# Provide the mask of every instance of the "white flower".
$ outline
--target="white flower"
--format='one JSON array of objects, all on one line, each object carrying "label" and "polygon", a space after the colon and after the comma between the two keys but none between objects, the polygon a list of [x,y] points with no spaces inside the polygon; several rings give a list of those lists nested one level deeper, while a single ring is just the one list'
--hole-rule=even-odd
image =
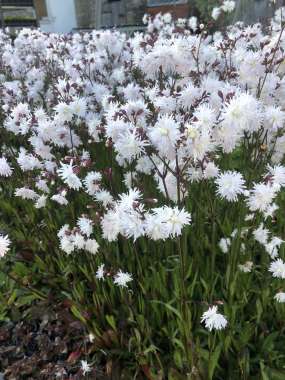
[{"label": "white flower", "polygon": [[96,201],[101,202],[103,205],[105,207],[112,204],[113,202],[113,198],[109,191],[105,190],[102,190],[95,193],[95,197]]},{"label": "white flower", "polygon": [[109,210],[103,217],[101,221],[101,226],[103,233],[103,238],[108,240],[110,242],[115,241],[117,238],[120,231],[120,219],[118,210]]},{"label": "white flower", "polygon": [[42,179],[40,179],[35,183],[35,187],[39,190],[45,193],[49,193],[49,188],[47,184],[47,181]]},{"label": "white flower", "polygon": [[81,360],[81,369],[83,373],[83,377],[84,376],[88,373],[91,372],[92,368],[88,363],[87,361],[83,360]]},{"label": "white flower", "polygon": [[32,170],[36,168],[41,168],[41,164],[39,160],[34,156],[32,154],[28,154],[25,149],[21,148],[17,159],[17,162],[22,170],[24,171],[28,171]]},{"label": "white flower", "polygon": [[198,26],[198,22],[197,17],[193,16],[191,17],[190,18],[188,22],[189,27],[195,32],[197,30]]},{"label": "white flower", "polygon": [[269,172],[269,176],[270,174],[273,178],[273,182],[278,185],[283,186],[285,186],[285,167],[281,165],[277,165],[272,167],[270,166],[268,166]]},{"label": "white flower", "polygon": [[65,236],[60,239],[60,246],[63,251],[68,254],[70,254],[75,250],[75,246],[74,242],[70,237],[66,236]]},{"label": "white flower", "polygon": [[5,256],[9,249],[9,246],[11,243],[10,239],[6,236],[0,235],[0,258]]},{"label": "white flower", "polygon": [[217,306],[212,306],[205,312],[204,312],[202,317],[201,318],[201,322],[205,322],[206,329],[207,328],[210,332],[213,329],[217,330],[221,330],[225,328],[227,324],[227,319],[221,314],[217,313]]},{"label": "white flower", "polygon": [[190,224],[191,222],[191,216],[188,212],[183,209],[179,210],[178,207],[171,208],[169,207],[164,207],[163,210],[164,215],[164,219],[169,230],[169,232],[172,237],[181,235],[183,227]]},{"label": "white flower", "polygon": [[162,17],[164,22],[167,23],[171,23],[172,19],[172,17],[171,13],[168,12],[162,15]]},{"label": "white flower", "polygon": [[243,264],[239,264],[238,266],[241,271],[245,273],[250,273],[252,269],[253,265],[253,262],[251,261],[247,261]]},{"label": "white flower", "polygon": [[89,342],[92,343],[94,342],[95,338],[94,334],[90,333],[88,336]]},{"label": "white flower", "polygon": [[270,266],[269,271],[273,273],[273,277],[285,279],[285,264],[280,258],[272,262]]},{"label": "white flower", "polygon": [[82,186],[80,179],[77,176],[74,172],[74,168],[73,163],[71,160],[70,164],[67,164],[61,163],[61,168],[58,169],[58,173],[60,177],[67,186],[72,189],[79,190]]},{"label": "white flower", "polygon": [[267,252],[271,257],[273,259],[277,257],[278,255],[278,249],[279,249],[281,245],[284,241],[277,237],[274,237],[272,240],[265,245],[265,248]]},{"label": "white flower", "polygon": [[114,283],[119,286],[123,287],[127,287],[128,286],[127,283],[133,280],[132,275],[127,272],[122,272],[120,269],[119,271],[114,277]]},{"label": "white flower", "polygon": [[65,103],[61,102],[62,103],[58,103],[55,108],[55,111],[57,114],[58,119],[62,122],[69,121],[71,121],[73,117],[73,110],[71,106]]},{"label": "white flower", "polygon": [[91,219],[84,217],[82,217],[78,219],[77,224],[81,232],[87,236],[88,238],[92,234],[93,228],[93,224]]},{"label": "white flower", "polygon": [[259,183],[260,184],[255,184],[253,190],[251,191],[247,201],[250,211],[266,211],[270,205],[273,201],[276,195],[276,188],[275,188],[269,184]]},{"label": "white flower", "polygon": [[57,235],[59,238],[63,238],[64,236],[68,235],[70,230],[70,226],[67,224],[66,224],[62,226],[58,232]]},{"label": "white flower", "polygon": [[263,116],[261,110],[261,106],[257,99],[252,95],[248,93],[243,93],[237,95],[226,104],[223,114],[223,126],[230,126],[230,133],[233,134],[238,133],[244,130],[252,132],[257,130],[260,128]]},{"label": "white flower", "polygon": [[145,220],[145,227],[146,235],[151,239],[156,241],[161,239],[164,240],[168,238],[169,236],[169,232],[166,224],[163,218],[158,217],[158,215],[152,214],[151,215],[150,213],[146,215]]},{"label": "white flower", "polygon": [[284,292],[281,292],[277,293],[274,297],[275,300],[280,303],[285,303],[285,294]]},{"label": "white flower", "polygon": [[85,243],[85,250],[92,254],[96,254],[99,248],[99,245],[95,239],[87,239]]},{"label": "white flower", "polygon": [[124,208],[123,210],[120,205],[119,207],[120,225],[120,233],[124,236],[128,238],[132,237],[135,240],[145,234],[143,219],[142,215],[143,215],[144,210],[143,209],[143,205],[140,204],[135,207],[131,207],[128,209]]},{"label": "white flower", "polygon": [[194,125],[199,127],[205,130],[210,130],[215,123],[216,119],[216,114],[214,110],[210,106],[206,104],[202,104],[197,108],[196,109],[193,115],[194,118],[197,119],[194,123]]},{"label": "white flower", "polygon": [[35,207],[38,209],[42,208],[46,206],[47,196],[43,195],[39,197],[35,203]]},{"label": "white flower", "polygon": [[219,246],[222,252],[224,253],[228,253],[231,243],[231,242],[230,238],[221,238],[220,243],[219,241]]},{"label": "white flower", "polygon": [[276,212],[279,208],[277,204],[276,203],[272,203],[271,205],[267,207],[266,211],[263,212],[263,214],[265,218],[266,219],[270,217],[272,218],[274,216],[275,210]]},{"label": "white flower", "polygon": [[238,199],[238,195],[243,194],[245,188],[244,183],[245,185],[245,182],[240,173],[233,171],[226,171],[226,172],[219,174],[215,181],[215,182],[218,187],[217,192],[221,197],[227,199],[225,200],[236,202]]},{"label": "white flower", "polygon": [[263,245],[266,245],[268,240],[269,231],[266,227],[265,229],[263,223],[261,223],[261,224],[257,229],[253,231],[253,235],[256,241]]},{"label": "white flower", "polygon": [[225,0],[222,5],[221,7],[222,9],[225,13],[229,13],[233,11],[234,10],[236,5],[235,2],[236,1],[230,0]]},{"label": "white flower", "polygon": [[208,179],[217,177],[219,173],[219,169],[218,168],[215,164],[214,162],[208,162],[203,172],[203,174],[204,178]]},{"label": "white flower", "polygon": [[175,156],[175,147],[177,142],[180,135],[179,130],[179,124],[171,116],[165,115],[166,116],[161,116],[157,122],[154,126],[149,128],[149,137],[151,141],[160,153],[164,156],[170,157],[170,158]]},{"label": "white flower", "polygon": [[283,112],[280,108],[281,107],[269,106],[266,109],[265,114],[265,118],[269,125],[269,129],[272,128],[272,130],[276,131],[284,126],[285,116],[284,110]]},{"label": "white flower", "polygon": [[52,196],[51,199],[52,200],[60,204],[61,205],[67,205],[68,203],[68,202],[64,195],[60,194],[56,194]]},{"label": "white flower", "polygon": [[13,172],[12,169],[7,161],[8,160],[4,157],[0,158],[0,176],[9,177],[11,176]]},{"label": "white flower", "polygon": [[79,117],[84,117],[86,113],[86,100],[83,98],[76,98],[70,105],[70,111],[75,115]]},{"label": "white flower", "polygon": [[126,130],[125,132],[120,135],[118,139],[115,143],[114,145],[115,149],[120,155],[123,158],[129,162],[133,161],[134,159],[139,157],[143,152],[144,154],[144,148],[148,145],[147,141],[141,139],[138,134],[134,131],[132,131]]},{"label": "white flower", "polygon": [[129,189],[128,193],[126,193],[120,194],[119,199],[120,197],[119,203],[119,207],[121,211],[129,211],[133,209],[134,202],[135,203],[139,203],[142,197],[142,193],[137,189],[136,188],[132,189]]},{"label": "white flower", "polygon": [[83,182],[88,194],[91,196],[94,196],[97,191],[99,191],[100,187],[100,183],[102,179],[102,177],[101,173],[92,171],[93,172],[89,172],[83,181]]},{"label": "white flower", "polygon": [[163,206],[165,207],[155,208],[150,211],[152,212],[145,215],[145,229],[147,234],[151,239],[155,240],[162,239],[164,240],[170,237],[175,237],[181,235],[183,227],[191,223],[191,216],[188,212],[183,209],[179,210],[178,207],[170,208],[172,207]]},{"label": "white flower", "polygon": [[106,265],[102,264],[98,267],[98,268],[96,272],[96,276],[94,276],[98,279],[104,279],[105,272],[104,267]]},{"label": "white flower", "polygon": [[36,192],[28,188],[24,187],[20,188],[16,188],[15,192],[15,196],[20,197],[23,199],[32,200],[37,200],[39,196],[38,195]]},{"label": "white flower", "polygon": [[79,250],[84,248],[85,246],[85,240],[83,236],[79,233],[75,233],[72,237],[73,243],[76,248],[79,249]]},{"label": "white flower", "polygon": [[212,14],[211,15],[214,20],[217,20],[219,17],[221,13],[221,8],[219,7],[214,7],[212,11]]},{"label": "white flower", "polygon": [[99,120],[95,118],[95,119],[90,120],[88,123],[88,132],[90,136],[95,142],[99,142],[100,141],[99,132],[98,125],[99,127],[100,120]]}]

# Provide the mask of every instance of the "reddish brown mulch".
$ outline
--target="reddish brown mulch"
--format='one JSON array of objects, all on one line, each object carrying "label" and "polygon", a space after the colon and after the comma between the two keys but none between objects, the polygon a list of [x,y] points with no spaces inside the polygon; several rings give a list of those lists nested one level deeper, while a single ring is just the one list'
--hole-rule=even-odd
[{"label": "reddish brown mulch", "polygon": [[31,318],[29,322],[21,321],[16,323],[10,322],[0,325],[0,373],[4,375],[4,380],[32,380],[36,379],[42,380],[51,379],[56,380],[103,379],[98,368],[93,367],[92,371],[84,377],[81,369],[81,360],[87,360],[87,354],[91,344],[88,341],[87,334],[80,322],[74,320],[67,310],[63,309],[63,311],[55,310],[47,312],[41,309],[39,316]]}]

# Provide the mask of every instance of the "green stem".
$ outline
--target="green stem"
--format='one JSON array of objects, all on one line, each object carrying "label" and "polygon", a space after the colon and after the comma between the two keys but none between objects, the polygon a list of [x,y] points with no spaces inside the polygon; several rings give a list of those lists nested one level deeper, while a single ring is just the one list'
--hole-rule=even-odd
[{"label": "green stem", "polygon": [[190,343],[192,346],[191,337],[191,321],[189,317],[187,301],[187,294],[185,285],[186,279],[186,266],[185,253],[183,247],[182,237],[180,236],[177,240],[180,262],[180,311],[182,319],[181,324],[182,322],[182,330],[183,342],[188,368],[190,371],[193,365],[193,360],[192,353],[190,347]]}]

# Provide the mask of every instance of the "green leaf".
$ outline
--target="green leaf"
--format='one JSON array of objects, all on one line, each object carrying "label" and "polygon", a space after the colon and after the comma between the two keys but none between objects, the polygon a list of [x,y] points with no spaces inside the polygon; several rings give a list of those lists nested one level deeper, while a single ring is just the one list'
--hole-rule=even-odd
[{"label": "green leaf", "polygon": [[15,288],[7,301],[7,305],[9,306],[13,305],[13,304],[15,301],[17,297],[17,291]]},{"label": "green leaf", "polygon": [[210,355],[209,367],[208,369],[209,379],[212,379],[216,368],[218,364],[219,359],[222,349],[222,343],[221,343],[215,348],[214,352]]},{"label": "green leaf", "polygon": [[24,277],[28,275],[29,274],[29,270],[23,263],[19,262],[18,262],[14,265],[13,270],[13,271],[17,276],[22,277]]},{"label": "green leaf", "polygon": [[176,315],[181,321],[182,319],[182,317],[179,311],[168,303],[163,302],[158,300],[152,300],[149,302],[160,304],[164,306],[170,311]]},{"label": "green leaf", "polygon": [[261,360],[260,362],[261,378],[263,380],[273,380],[271,379],[270,379],[266,372],[264,363]]},{"label": "green leaf", "polygon": [[80,320],[85,324],[86,324],[86,320],[82,314],[81,313],[76,306],[72,306],[71,308],[71,312],[75,315],[74,316]]},{"label": "green leaf", "polygon": [[285,371],[280,371],[275,369],[267,368],[269,375],[271,380],[284,380],[285,378]]},{"label": "green leaf", "polygon": [[114,330],[116,330],[116,323],[114,317],[111,315],[106,315],[106,319],[108,323],[113,329]]},{"label": "green leaf", "polygon": [[256,302],[257,318],[257,322],[260,322],[261,317],[263,310],[262,304],[260,300],[258,299]]},{"label": "green leaf", "polygon": [[28,294],[30,295],[22,296],[17,299],[16,303],[17,307],[26,306],[24,305],[29,305],[34,301],[40,298],[37,295],[33,294]]}]

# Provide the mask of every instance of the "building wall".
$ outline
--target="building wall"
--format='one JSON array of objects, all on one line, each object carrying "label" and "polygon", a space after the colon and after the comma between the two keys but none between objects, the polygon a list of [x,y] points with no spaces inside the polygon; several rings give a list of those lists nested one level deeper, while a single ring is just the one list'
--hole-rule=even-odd
[{"label": "building wall", "polygon": [[105,0],[75,0],[77,23],[79,28],[101,28],[126,25],[140,25],[143,15],[145,12],[146,0],[119,0],[115,1]]},{"label": "building wall", "polygon": [[145,14],[146,1],[142,0],[130,0],[112,1],[104,0],[102,8],[102,26],[106,27],[111,26],[139,25],[142,23],[142,19],[144,12]]},{"label": "building wall", "polygon": [[47,8],[45,0],[34,0],[34,5],[36,12],[36,13],[38,20],[43,19],[41,18],[46,17],[48,16],[47,12]]},{"label": "building wall", "polygon": [[66,33],[71,32],[73,28],[77,28],[77,25],[74,0],[46,0],[47,17],[44,17],[39,20],[41,30],[45,32]]},{"label": "building wall", "polygon": [[186,18],[188,17],[190,12],[190,8],[189,4],[186,3],[184,4],[168,5],[163,5],[157,6],[147,7],[146,12],[147,13],[151,15],[154,15],[158,13],[162,13],[162,14],[166,13],[170,13],[172,14],[174,18]]},{"label": "building wall", "polygon": [[[248,24],[259,22],[265,23],[268,19],[272,17],[274,13],[274,8],[271,3],[267,0],[239,0],[236,4],[236,8],[232,16],[234,22],[238,21],[242,21]],[[283,3],[284,5],[284,0]]]},{"label": "building wall", "polygon": [[76,14],[77,24],[79,28],[86,28],[93,27],[95,22],[95,16],[96,4],[97,0],[75,0],[75,8]]},{"label": "building wall", "polygon": [[69,32],[75,28],[83,29],[90,28],[98,29],[103,28],[114,27],[137,26],[142,25],[143,14],[148,13],[153,15],[160,12],[164,13],[171,12],[176,17],[187,17],[189,14],[189,9],[188,0],[176,0],[176,5],[166,4],[171,0],[166,0],[162,1],[160,6],[147,6],[150,5],[160,3],[159,1],[139,0],[35,0],[38,15],[47,13],[48,17],[39,17],[40,21],[40,26],[43,31],[50,32]]},{"label": "building wall", "polygon": [[26,7],[8,6],[4,6],[2,7],[4,18],[7,17],[28,17],[32,18],[35,17],[35,11],[33,7]]}]

